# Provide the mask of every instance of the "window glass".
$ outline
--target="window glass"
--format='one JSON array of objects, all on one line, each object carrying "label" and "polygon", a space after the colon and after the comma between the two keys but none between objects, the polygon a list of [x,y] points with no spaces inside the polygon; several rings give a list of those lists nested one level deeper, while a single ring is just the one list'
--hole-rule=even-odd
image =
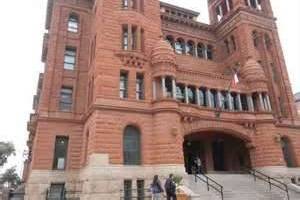
[{"label": "window glass", "polygon": [[76,62],[76,48],[67,47],[65,51],[64,60],[64,69],[70,70],[74,70]]},{"label": "window glass", "polygon": [[66,166],[67,153],[68,145],[68,137],[58,136],[56,137],[55,146],[54,159],[53,168],[59,170],[64,170]]},{"label": "window glass", "polygon": [[140,165],[141,163],[141,159],[140,134],[139,130],[134,127],[130,126],[128,126],[125,130],[124,134],[123,147],[124,164],[127,165]]},{"label": "window glass", "polygon": [[120,98],[127,98],[128,96],[128,73],[126,72],[121,72],[120,75]]},{"label": "window glass", "polygon": [[78,31],[79,25],[79,21],[77,16],[75,15],[71,15],[68,20],[68,31],[71,32],[77,33]]},{"label": "window glass", "polygon": [[143,74],[137,74],[136,83],[136,96],[137,100],[143,100],[144,98],[144,78]]},{"label": "window glass", "polygon": [[73,89],[69,87],[62,87],[60,93],[60,110],[63,111],[71,111],[72,107],[73,97]]},{"label": "window glass", "polygon": [[122,40],[122,46],[123,50],[128,50],[129,46],[129,40],[128,29],[128,25],[124,25],[123,27]]},{"label": "window glass", "polygon": [[47,199],[50,200],[57,200],[64,199],[65,188],[64,184],[51,184],[50,189],[48,192]]}]

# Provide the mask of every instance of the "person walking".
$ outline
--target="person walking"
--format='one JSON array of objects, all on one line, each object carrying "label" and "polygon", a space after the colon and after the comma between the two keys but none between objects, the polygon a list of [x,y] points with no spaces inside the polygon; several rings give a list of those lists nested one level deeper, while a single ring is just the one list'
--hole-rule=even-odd
[{"label": "person walking", "polygon": [[173,174],[170,174],[168,179],[166,180],[165,185],[165,189],[167,196],[167,200],[177,200],[176,191],[176,185],[173,179]]},{"label": "person walking", "polygon": [[202,162],[200,158],[200,156],[198,156],[195,161],[195,164],[197,168],[197,172],[198,174],[202,174]]},{"label": "person walking", "polygon": [[155,175],[153,179],[153,181],[151,185],[152,200],[161,200],[161,193],[165,192],[164,191],[161,185],[161,183],[159,179],[158,175]]}]

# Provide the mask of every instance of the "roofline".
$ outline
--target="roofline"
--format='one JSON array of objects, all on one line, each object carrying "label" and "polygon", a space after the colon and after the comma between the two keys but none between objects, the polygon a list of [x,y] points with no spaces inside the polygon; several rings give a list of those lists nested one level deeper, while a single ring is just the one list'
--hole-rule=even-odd
[{"label": "roofline", "polygon": [[197,17],[201,14],[200,13],[192,10],[181,7],[167,3],[160,1],[160,5],[176,9],[177,10],[191,14]]}]

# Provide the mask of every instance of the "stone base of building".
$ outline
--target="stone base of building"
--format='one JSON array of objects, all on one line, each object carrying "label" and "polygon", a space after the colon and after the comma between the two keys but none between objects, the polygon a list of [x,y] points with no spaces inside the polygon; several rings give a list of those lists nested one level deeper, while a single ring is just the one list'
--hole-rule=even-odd
[{"label": "stone base of building", "polygon": [[26,193],[25,200],[39,200],[46,199],[47,191],[52,183],[65,183],[66,193],[67,197],[78,198],[81,200],[103,199],[108,200],[119,200],[121,196],[121,192],[124,188],[124,180],[132,180],[132,188],[137,189],[136,182],[138,180],[144,180],[145,185],[145,189],[148,189],[154,175],[159,175],[161,180],[165,180],[171,172],[176,175],[184,176],[185,172],[184,165],[151,165],[135,166],[113,165],[109,165],[108,155],[96,154],[90,156],[88,165],[81,170],[64,171],[42,170],[32,170],[30,175],[26,184]]}]

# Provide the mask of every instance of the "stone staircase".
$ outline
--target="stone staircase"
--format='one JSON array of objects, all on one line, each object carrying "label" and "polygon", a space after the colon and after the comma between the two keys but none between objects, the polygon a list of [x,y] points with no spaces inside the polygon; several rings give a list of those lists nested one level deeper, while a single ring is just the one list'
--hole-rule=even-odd
[{"label": "stone staircase", "polygon": [[[270,192],[268,183],[258,180],[255,183],[253,176],[246,174],[208,174],[208,176],[223,186],[224,196],[224,200],[288,200],[285,192],[273,186]],[[191,196],[191,200],[221,200],[221,197],[219,193],[212,189],[209,191],[207,191],[207,187],[205,183],[199,180],[196,183],[194,176],[190,175],[184,178],[184,185],[186,189]],[[289,190],[290,200],[300,200],[300,194]]]}]

